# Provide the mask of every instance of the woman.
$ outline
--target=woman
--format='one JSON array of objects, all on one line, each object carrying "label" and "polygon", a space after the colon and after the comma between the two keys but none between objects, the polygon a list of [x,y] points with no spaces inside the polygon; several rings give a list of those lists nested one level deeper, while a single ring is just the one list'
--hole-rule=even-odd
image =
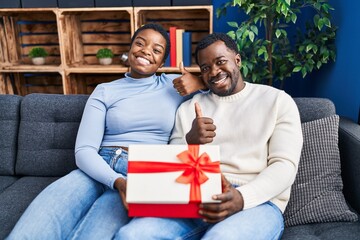
[{"label": "woman", "polygon": [[84,110],[77,137],[75,149],[76,164],[82,170],[76,170],[47,187],[31,204],[20,219],[8,239],[38,238],[45,239],[111,239],[120,228],[129,221],[125,200],[128,148],[128,144],[167,144],[174,124],[176,108],[185,100],[183,96],[196,91],[204,87],[201,80],[182,69],[182,76],[171,74],[156,76],[156,71],[162,66],[169,53],[170,45],[168,34],[160,25],[149,24],[143,26],[137,30],[132,38],[128,61],[130,65],[130,72],[125,74],[124,78],[108,83],[99,84],[89,98]]}]

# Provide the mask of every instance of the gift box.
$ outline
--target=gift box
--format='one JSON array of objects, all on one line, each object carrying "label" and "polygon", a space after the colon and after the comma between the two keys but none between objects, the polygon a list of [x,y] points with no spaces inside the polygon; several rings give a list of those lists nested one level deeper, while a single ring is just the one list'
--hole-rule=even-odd
[{"label": "gift box", "polygon": [[126,198],[129,208],[129,217],[164,217],[187,218],[196,218],[201,217],[198,213],[200,203],[204,203],[217,202],[211,198],[213,195],[222,193],[220,166],[220,153],[219,146],[215,145],[129,145],[127,188]]}]

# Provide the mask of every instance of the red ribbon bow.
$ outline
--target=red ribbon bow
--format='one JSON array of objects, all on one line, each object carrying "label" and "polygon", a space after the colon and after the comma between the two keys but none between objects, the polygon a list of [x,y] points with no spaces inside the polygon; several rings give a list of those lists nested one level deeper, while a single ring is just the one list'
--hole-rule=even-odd
[{"label": "red ribbon bow", "polygon": [[201,202],[201,192],[200,185],[206,182],[208,178],[204,172],[216,173],[220,173],[219,162],[212,162],[209,155],[205,152],[199,156],[199,145],[188,145],[188,150],[186,150],[177,155],[177,156],[183,163],[152,162],[129,161],[128,173],[144,173],[165,172],[169,172],[183,170],[185,171],[176,179],[176,183],[177,182],[185,184],[190,184],[190,202]]}]

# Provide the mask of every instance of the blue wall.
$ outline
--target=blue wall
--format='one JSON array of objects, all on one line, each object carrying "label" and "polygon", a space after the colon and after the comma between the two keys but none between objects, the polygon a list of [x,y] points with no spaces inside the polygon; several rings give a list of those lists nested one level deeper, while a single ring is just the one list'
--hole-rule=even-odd
[{"label": "blue wall", "polygon": [[[335,63],[331,62],[323,67],[319,70],[312,73],[305,79],[298,77],[286,80],[284,88],[289,94],[295,97],[322,97],[331,99],[335,104],[337,111],[339,115],[348,117],[357,122],[360,106],[360,74],[356,71],[360,69],[360,17],[357,10],[360,9],[360,1],[346,0],[330,0],[329,3],[336,9],[332,12],[333,22],[338,28],[336,40],[337,52],[337,58]],[[240,21],[244,16],[235,8],[229,9],[226,16],[219,19],[214,16],[214,24],[213,28],[214,32],[226,32],[232,29],[227,26],[226,22],[231,21]],[[213,0],[214,12],[223,3],[227,0]]]}]

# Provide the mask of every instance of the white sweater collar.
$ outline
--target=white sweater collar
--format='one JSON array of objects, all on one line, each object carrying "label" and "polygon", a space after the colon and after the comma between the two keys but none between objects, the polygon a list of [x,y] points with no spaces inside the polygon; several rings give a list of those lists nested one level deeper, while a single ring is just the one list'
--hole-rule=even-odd
[{"label": "white sweater collar", "polygon": [[219,96],[211,92],[210,95],[211,93],[212,98],[213,98],[217,101],[231,102],[236,101],[243,98],[247,95],[250,90],[251,86],[251,83],[247,82],[244,81],[245,85],[245,86],[240,92],[227,96]]}]

